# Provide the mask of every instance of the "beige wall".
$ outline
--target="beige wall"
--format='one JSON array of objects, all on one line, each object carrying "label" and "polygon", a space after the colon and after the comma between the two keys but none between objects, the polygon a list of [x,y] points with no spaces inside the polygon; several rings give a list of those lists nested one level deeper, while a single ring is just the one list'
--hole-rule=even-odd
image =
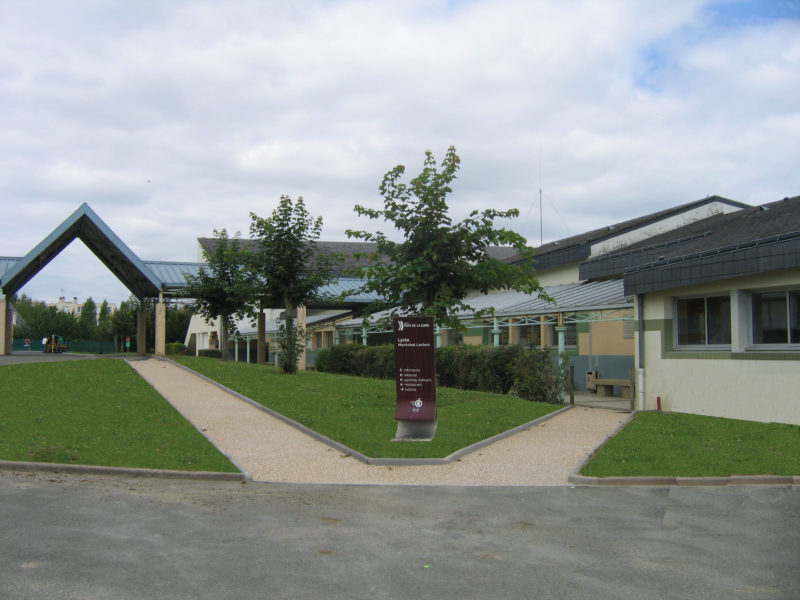
[{"label": "beige wall", "polygon": [[634,338],[624,338],[624,326],[623,321],[602,321],[591,323],[590,332],[579,332],[578,337],[579,355],[609,356],[633,356],[635,351]]},{"label": "beige wall", "polygon": [[735,340],[746,338],[749,320],[739,323],[732,313],[733,351],[717,352],[679,352],[665,346],[671,338],[668,328],[673,328],[673,298],[730,292],[734,298],[741,291],[790,288],[800,286],[800,270],[794,269],[748,278],[741,278],[706,286],[694,286],[646,296],[644,314],[646,322],[644,337],[644,405],[638,408],[655,409],[659,397],[664,410],[758,421],[800,424],[800,351],[764,351],[750,350]]}]

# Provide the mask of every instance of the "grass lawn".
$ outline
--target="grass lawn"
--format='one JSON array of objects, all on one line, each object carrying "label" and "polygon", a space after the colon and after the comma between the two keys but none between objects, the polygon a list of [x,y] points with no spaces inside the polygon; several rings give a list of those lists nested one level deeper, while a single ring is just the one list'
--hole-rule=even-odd
[{"label": "grass lawn", "polygon": [[800,427],[795,425],[771,424],[687,414],[648,412],[637,414],[633,421],[607,443],[580,473],[586,476],[719,476],[742,475],[800,475]]},{"label": "grass lawn", "polygon": [[464,447],[540,417],[562,407],[558,405],[531,402],[510,396],[446,388],[437,388],[438,427],[434,440],[430,442],[392,442],[397,426],[394,419],[396,394],[395,381],[312,372],[300,372],[295,375],[284,375],[275,367],[231,362],[224,363],[215,359],[188,357],[179,357],[180,363],[320,433],[368,456],[414,458],[444,457]]},{"label": "grass lawn", "polygon": [[91,360],[0,366],[0,459],[6,460],[202,471],[238,472],[237,468],[209,442],[151,387],[123,361],[110,359]]}]

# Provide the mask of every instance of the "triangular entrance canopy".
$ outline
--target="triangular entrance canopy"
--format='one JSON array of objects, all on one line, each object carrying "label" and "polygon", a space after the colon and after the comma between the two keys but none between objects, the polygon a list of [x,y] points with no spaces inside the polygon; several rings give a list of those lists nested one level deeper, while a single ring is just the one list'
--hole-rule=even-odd
[{"label": "triangular entrance canopy", "polygon": [[145,263],[138,258],[85,202],[57,228],[24,257],[16,261],[4,274],[0,271],[0,291],[9,297],[18,291],[64,249],[77,238],[81,240],[133,295],[140,299],[159,296],[163,289],[162,282]]}]

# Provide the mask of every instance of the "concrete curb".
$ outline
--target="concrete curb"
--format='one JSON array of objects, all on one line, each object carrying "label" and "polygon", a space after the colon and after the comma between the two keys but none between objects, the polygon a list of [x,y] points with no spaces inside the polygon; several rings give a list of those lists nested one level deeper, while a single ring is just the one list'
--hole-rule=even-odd
[{"label": "concrete curb", "polygon": [[568,406],[516,427],[461,449],[443,458],[425,458],[421,459],[403,458],[377,458],[369,457],[311,429],[306,426],[262,405],[247,397],[179,363],[167,358],[158,357],[158,360],[164,360],[197,376],[264,412],[340,452],[346,456],[350,456],[366,464],[384,466],[416,466],[443,465],[451,463],[472,452],[478,450],[528,428],[532,427],[574,407]]},{"label": "concrete curb", "polygon": [[164,470],[155,469],[66,464],[0,460],[0,470],[7,471],[16,471],[58,473],[104,475],[157,478],[226,481],[249,481],[249,477],[243,473],[233,473],[198,471]]}]

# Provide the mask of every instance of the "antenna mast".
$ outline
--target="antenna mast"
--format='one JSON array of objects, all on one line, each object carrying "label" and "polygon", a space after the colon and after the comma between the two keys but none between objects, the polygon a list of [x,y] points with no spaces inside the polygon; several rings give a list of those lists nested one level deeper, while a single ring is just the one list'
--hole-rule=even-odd
[{"label": "antenna mast", "polygon": [[543,221],[542,198],[542,150],[540,145],[540,154],[539,177],[539,195],[540,229],[540,246],[544,245],[543,244]]}]

